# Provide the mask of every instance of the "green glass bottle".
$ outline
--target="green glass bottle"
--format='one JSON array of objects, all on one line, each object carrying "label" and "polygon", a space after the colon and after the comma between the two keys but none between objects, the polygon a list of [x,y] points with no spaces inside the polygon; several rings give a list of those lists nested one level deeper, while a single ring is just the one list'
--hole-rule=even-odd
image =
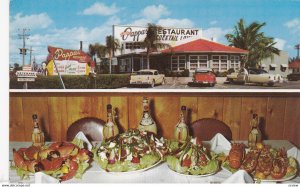
[{"label": "green glass bottle", "polygon": [[174,138],[178,141],[182,143],[186,141],[187,140],[189,136],[189,132],[188,127],[185,120],[186,114],[186,106],[182,106],[181,109],[179,122],[177,124],[174,131]]},{"label": "green glass bottle", "polygon": [[138,128],[141,132],[146,131],[151,132],[155,134],[157,134],[157,126],[155,122],[152,118],[149,111],[149,101],[147,97],[144,97],[143,100],[143,115],[141,120],[138,126]]},{"label": "green glass bottle", "polygon": [[104,140],[106,140],[119,134],[119,130],[116,124],[113,119],[112,109],[112,105],[110,104],[108,104],[107,107],[107,121],[103,128],[103,134]]}]

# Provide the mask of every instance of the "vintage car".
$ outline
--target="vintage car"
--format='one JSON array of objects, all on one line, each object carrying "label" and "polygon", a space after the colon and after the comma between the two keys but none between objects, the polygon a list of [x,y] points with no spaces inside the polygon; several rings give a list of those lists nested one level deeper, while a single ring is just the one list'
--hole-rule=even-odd
[{"label": "vintage car", "polygon": [[158,74],[160,73],[156,70],[152,69],[146,69],[142,70],[139,70],[136,74],[132,74],[130,78],[130,85],[148,85],[152,87],[159,84],[165,84],[165,75],[163,74]]},{"label": "vintage car", "polygon": [[227,75],[227,81],[233,83],[231,82],[242,83],[255,83],[263,85],[263,84],[267,84],[269,86],[273,86],[275,83],[280,82],[280,84],[283,80],[282,76],[278,75],[271,74],[266,71],[262,69],[251,68],[247,69],[246,68],[242,68],[238,73],[234,73],[229,75]]},{"label": "vintage car", "polygon": [[290,81],[295,81],[300,80],[300,73],[292,73],[287,75],[287,79]]},{"label": "vintage car", "polygon": [[193,77],[193,81],[188,83],[189,86],[208,85],[212,87],[216,84],[216,77],[212,70],[213,69],[207,68],[198,68],[200,69],[196,69],[194,74]]}]

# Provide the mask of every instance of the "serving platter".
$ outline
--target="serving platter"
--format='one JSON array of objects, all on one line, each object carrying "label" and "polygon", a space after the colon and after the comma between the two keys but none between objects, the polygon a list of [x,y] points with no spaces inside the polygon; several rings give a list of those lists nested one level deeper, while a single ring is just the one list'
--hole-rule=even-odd
[{"label": "serving platter", "polygon": [[121,175],[126,174],[124,175],[130,174],[128,175],[133,174],[140,174],[140,173],[153,168],[155,167],[161,163],[162,163],[162,160],[160,160],[154,164],[153,165],[146,168],[141,169],[137,170],[128,171],[118,172],[107,171],[100,167],[102,171],[104,171],[106,173],[114,175]]},{"label": "serving platter", "polygon": [[211,173],[207,174],[199,175],[195,175],[187,174],[179,173],[173,170],[168,166],[169,170],[173,171],[172,172],[177,174],[178,175],[189,177],[199,178],[204,177],[210,176],[215,174],[219,171],[215,171]]}]

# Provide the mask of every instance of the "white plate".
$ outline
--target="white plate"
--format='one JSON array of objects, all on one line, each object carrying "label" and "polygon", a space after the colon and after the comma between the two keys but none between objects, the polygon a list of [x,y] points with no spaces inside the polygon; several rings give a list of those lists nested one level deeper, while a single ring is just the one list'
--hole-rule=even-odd
[{"label": "white plate", "polygon": [[295,174],[289,177],[284,178],[280,179],[262,179],[262,180],[254,178],[255,181],[268,182],[280,182],[287,181],[292,179],[296,176],[297,172]]},{"label": "white plate", "polygon": [[158,165],[163,161],[161,160],[160,160],[153,165],[146,168],[140,169],[141,170],[136,170],[124,172],[113,172],[107,171],[103,169],[100,167],[101,169],[107,173],[115,175],[120,175],[127,174],[125,175],[130,174],[134,174],[138,173],[143,172],[152,168]]},{"label": "white plate", "polygon": [[[292,179],[296,176],[297,172],[295,174],[289,177],[284,178],[280,179],[262,179],[252,178],[256,181],[267,182],[280,182],[287,181]],[[233,172],[229,171],[226,167],[221,166],[222,170],[223,168],[224,170],[229,172],[231,173]]]},{"label": "white plate", "polygon": [[213,172],[213,173],[201,175],[195,175],[185,174],[179,173],[175,171],[170,168],[169,167],[169,166],[167,167],[173,172],[177,174],[182,176],[193,177],[197,178],[202,177],[210,176],[216,174],[218,171]]}]

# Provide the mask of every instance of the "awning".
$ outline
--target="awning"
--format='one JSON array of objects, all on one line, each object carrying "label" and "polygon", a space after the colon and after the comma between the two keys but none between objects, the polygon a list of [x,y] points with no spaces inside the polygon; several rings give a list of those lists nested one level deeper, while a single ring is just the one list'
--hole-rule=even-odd
[{"label": "awning", "polygon": [[282,64],[280,65],[284,68],[288,68],[288,64]]},{"label": "awning", "polygon": [[260,66],[265,68],[266,66],[266,64],[260,64],[262,65]]},{"label": "awning", "polygon": [[275,68],[278,66],[275,64],[270,64],[270,67]]}]

